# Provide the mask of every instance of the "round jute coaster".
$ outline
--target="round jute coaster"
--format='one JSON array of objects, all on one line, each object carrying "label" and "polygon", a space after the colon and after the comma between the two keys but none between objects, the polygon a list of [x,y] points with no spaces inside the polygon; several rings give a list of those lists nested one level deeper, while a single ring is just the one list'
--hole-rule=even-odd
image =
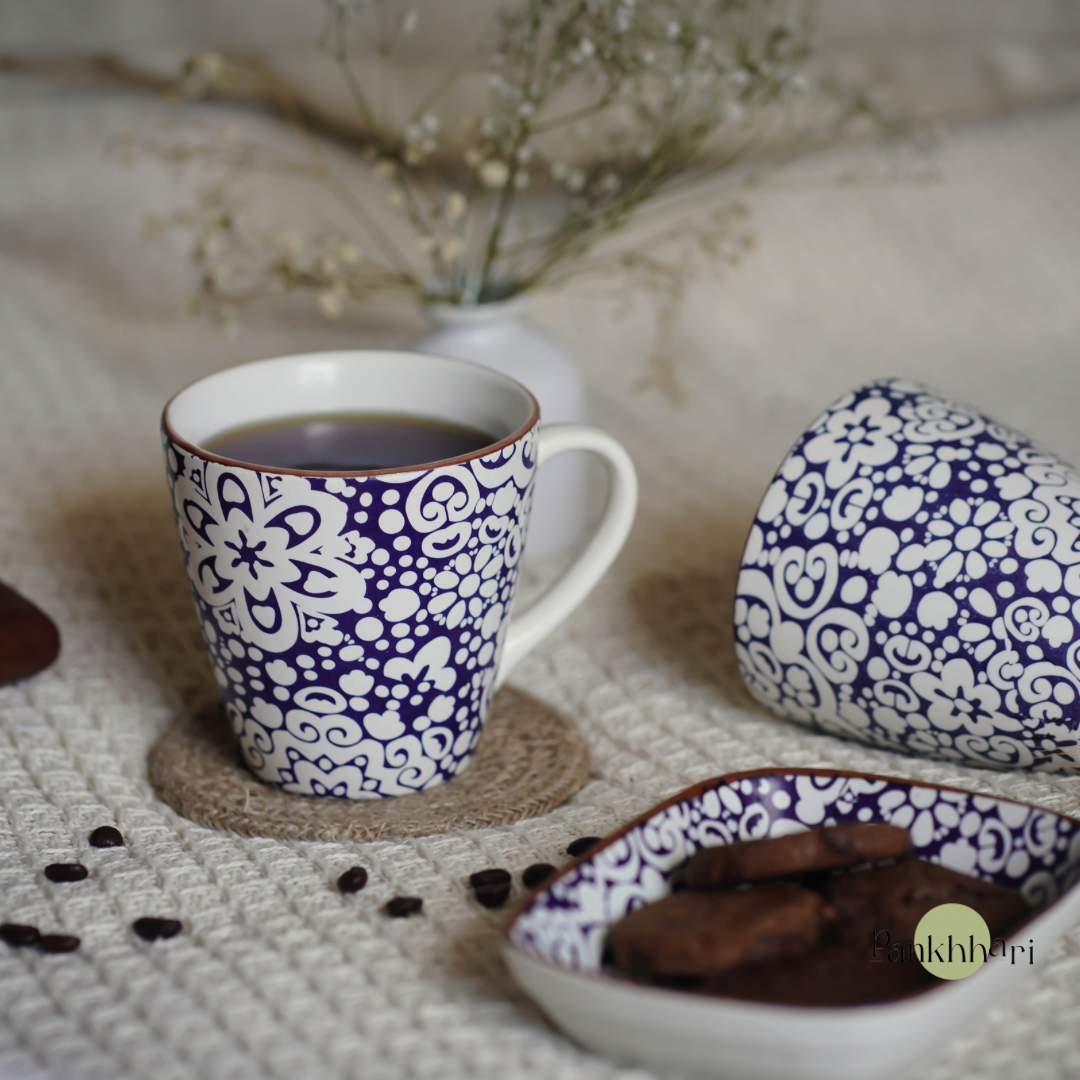
[{"label": "round jute coaster", "polygon": [[176,720],[152,747],[148,758],[150,780],[160,797],[176,811],[199,824],[249,837],[331,841],[392,839],[512,823],[546,813],[566,801],[583,786],[589,771],[589,750],[577,724],[525,692],[506,687],[497,694],[472,764],[452,781],[421,793],[368,801],[294,795],[257,779],[245,766],[223,709],[217,704]]}]

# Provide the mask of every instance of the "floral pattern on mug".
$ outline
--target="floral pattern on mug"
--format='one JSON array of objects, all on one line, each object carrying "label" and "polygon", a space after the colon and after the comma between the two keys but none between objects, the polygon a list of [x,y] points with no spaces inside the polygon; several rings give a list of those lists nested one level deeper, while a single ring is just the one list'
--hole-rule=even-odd
[{"label": "floral pattern on mug", "polygon": [[188,576],[227,712],[248,764],[260,778],[304,794],[367,798],[405,794],[439,784],[463,769],[476,745],[487,711],[518,575],[535,469],[535,428],[506,447],[463,463],[367,476],[304,476],[225,465],[192,454],[165,438],[166,463]]},{"label": "floral pattern on mug", "polygon": [[735,600],[736,650],[742,674],[755,696],[771,709],[817,729],[884,747],[993,767],[1080,769],[1080,474],[1013,431],[923,387],[898,380],[872,383],[844,397],[819,418],[790,453],[764,497],[744,551]]}]

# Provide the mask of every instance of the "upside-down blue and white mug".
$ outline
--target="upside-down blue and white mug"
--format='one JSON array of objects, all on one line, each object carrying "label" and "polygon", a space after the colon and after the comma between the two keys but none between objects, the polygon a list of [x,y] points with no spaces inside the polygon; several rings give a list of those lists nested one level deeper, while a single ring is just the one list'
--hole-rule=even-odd
[{"label": "upside-down blue and white mug", "polygon": [[738,662],[754,696],[780,714],[823,731],[879,746],[977,765],[1080,770],[1080,473],[1013,430],[920,385],[888,379],[859,388],[831,406],[796,443],[769,487],[751,529],[738,580],[735,616]]},{"label": "upside-down blue and white mug", "polygon": [[[443,783],[464,769],[478,744],[494,690],[518,661],[576,607],[619,554],[635,515],[637,488],[634,466],[618,442],[596,428],[574,425],[539,426],[539,407],[525,387],[494,371],[460,361],[400,352],[357,351],[293,356],[240,365],[200,380],[173,396],[162,415],[166,465],[188,576],[224,703],[247,765],[261,778],[298,793],[359,799],[403,795]],[[429,418],[491,432],[494,442],[473,453],[435,463],[376,471],[337,473],[275,468],[229,460],[203,448],[221,434],[255,424],[344,411]],[[610,479],[608,504],[596,532],[571,567],[526,611],[511,614],[537,468],[550,458],[569,450],[588,450],[604,460]]]}]

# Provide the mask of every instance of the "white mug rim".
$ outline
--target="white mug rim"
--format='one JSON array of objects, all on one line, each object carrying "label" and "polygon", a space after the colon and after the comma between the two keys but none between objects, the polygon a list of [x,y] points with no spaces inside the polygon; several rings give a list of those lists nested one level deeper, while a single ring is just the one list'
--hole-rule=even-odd
[{"label": "white mug rim", "polygon": [[[521,382],[482,364],[439,355],[400,350],[352,349],[289,354],[250,361],[228,367],[193,380],[174,393],[164,405],[161,422],[164,433],[172,443],[200,459],[220,465],[271,474],[334,478],[388,475],[424,471],[461,464],[497,453],[521,439],[539,423],[540,407],[534,395]],[[258,368],[290,361],[298,364],[308,361],[343,361],[351,358],[358,360],[392,359],[425,360],[444,366],[449,365],[463,369],[466,374],[477,375],[507,385],[522,394],[530,408],[527,420],[508,435],[467,454],[399,467],[359,470],[321,470],[275,467],[230,458],[217,454],[182,436],[175,429],[170,412],[181,398],[196,388],[227,373]]]}]

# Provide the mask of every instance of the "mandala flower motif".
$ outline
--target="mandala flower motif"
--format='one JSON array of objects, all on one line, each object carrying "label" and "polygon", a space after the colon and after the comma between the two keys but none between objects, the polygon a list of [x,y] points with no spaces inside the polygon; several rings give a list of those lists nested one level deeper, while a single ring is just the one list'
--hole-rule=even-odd
[{"label": "mandala flower motif", "polygon": [[938,729],[949,732],[962,730],[974,735],[988,736],[1000,731],[1021,730],[1020,722],[1000,712],[1001,696],[998,690],[986,683],[977,683],[974,671],[967,660],[958,658],[949,661],[945,664],[939,677],[927,672],[918,672],[911,676],[912,685],[919,695],[931,703],[926,710],[928,718]]},{"label": "mandala flower motif", "polygon": [[802,450],[809,463],[826,464],[825,480],[829,488],[840,488],[850,480],[861,465],[880,466],[892,461],[899,451],[893,437],[902,427],[900,419],[892,415],[888,399],[876,397],[864,399],[853,408],[833,412],[826,421],[824,430],[809,441]]},{"label": "mandala flower motif", "polygon": [[372,545],[354,533],[347,533],[346,505],[329,493],[313,490],[305,478],[228,469],[210,465],[200,483],[181,477],[175,485],[175,502],[194,587],[199,597],[213,608],[230,608],[238,627],[250,642],[268,651],[281,652],[293,646],[301,632],[305,615],[321,626],[324,615],[354,610],[364,598],[366,584],[358,569]]},{"label": "mandala flower motif", "polygon": [[898,557],[897,566],[905,572],[916,571],[926,563],[936,567],[931,580],[934,589],[941,589],[960,577],[975,581],[983,578],[996,560],[1010,554],[1010,539],[1015,530],[1014,525],[1002,517],[1000,504],[990,498],[973,508],[968,499],[954,498],[943,514],[928,523],[923,544],[909,544]]}]

